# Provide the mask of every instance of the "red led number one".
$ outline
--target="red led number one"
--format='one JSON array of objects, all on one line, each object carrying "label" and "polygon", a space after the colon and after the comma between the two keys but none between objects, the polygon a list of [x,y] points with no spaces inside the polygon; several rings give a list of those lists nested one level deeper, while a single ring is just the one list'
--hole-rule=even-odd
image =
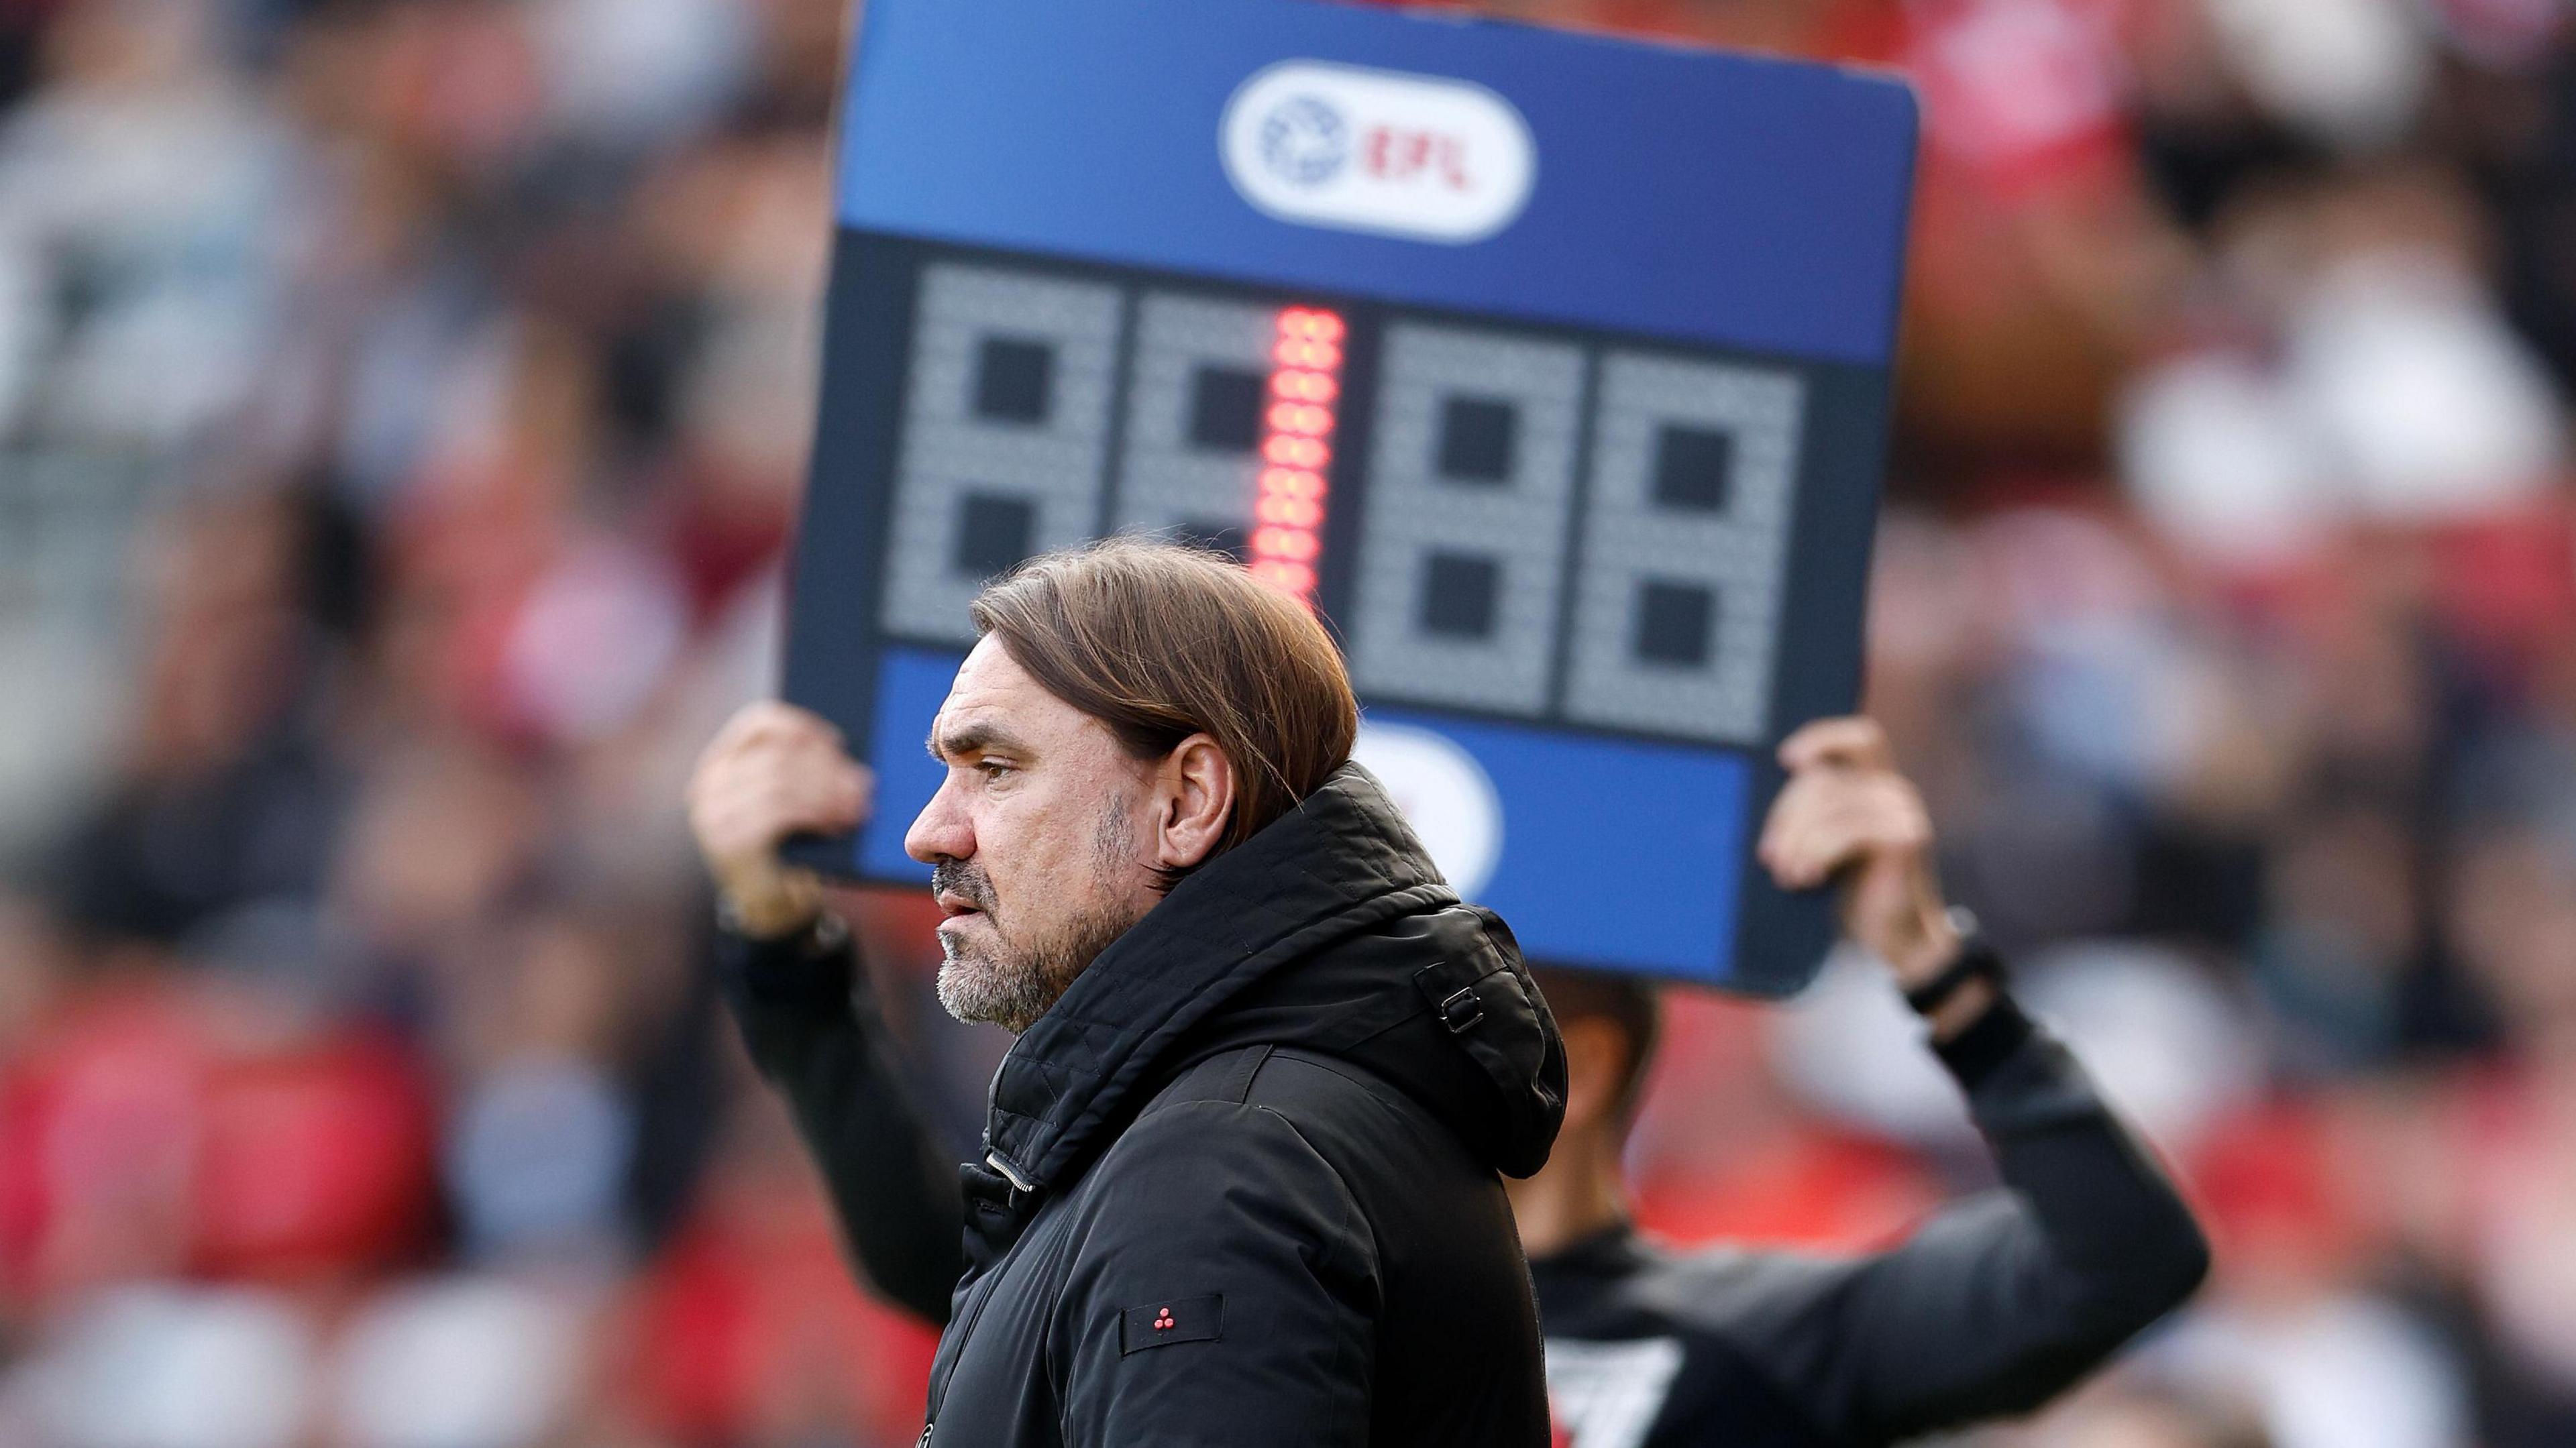
[{"label": "red led number one", "polygon": [[1313,608],[1339,388],[1344,324],[1338,314],[1320,309],[1291,307],[1278,314],[1261,450],[1263,460],[1248,551],[1250,572]]}]

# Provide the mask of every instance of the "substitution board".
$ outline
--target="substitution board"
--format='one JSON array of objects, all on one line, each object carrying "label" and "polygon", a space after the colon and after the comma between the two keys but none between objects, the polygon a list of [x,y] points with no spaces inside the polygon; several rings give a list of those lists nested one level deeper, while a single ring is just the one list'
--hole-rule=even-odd
[{"label": "substitution board", "polygon": [[1033,553],[1128,530],[1224,546],[1323,614],[1342,640],[1366,714],[1360,757],[1385,779],[1460,892],[1501,912],[1533,958],[1782,994],[1811,977],[1831,932],[1827,901],[1778,892],[1749,860],[1786,731],[1855,703],[1865,578],[1883,451],[1916,112],[1901,84],[1843,70],[1302,0],[870,0],[844,109],[820,426],[794,575],[785,695],[836,721],[880,778],[876,815],[860,837],[799,852],[864,880],[922,882],[900,841],[941,778],[922,741],[972,635],[967,604],[982,583]]}]

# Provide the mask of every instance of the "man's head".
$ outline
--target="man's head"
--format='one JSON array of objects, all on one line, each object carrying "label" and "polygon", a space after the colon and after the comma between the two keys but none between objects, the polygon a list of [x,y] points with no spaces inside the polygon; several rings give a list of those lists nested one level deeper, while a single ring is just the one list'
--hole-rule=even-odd
[{"label": "man's head", "polygon": [[1290,810],[1348,758],[1358,713],[1338,649],[1306,609],[1215,553],[1123,538],[1035,558],[985,590],[972,606],[980,641],[961,667],[928,741],[947,778],[906,834],[907,853],[934,866],[933,888],[944,913],[939,996],[952,1014],[1024,1031],[1096,957],[1181,878]]},{"label": "man's head", "polygon": [[1603,1127],[1622,1143],[1637,1106],[1660,1032],[1660,1010],[1654,985],[1636,977],[1538,965],[1532,971],[1564,1038],[1568,1057],[1569,1081],[1565,1130],[1572,1131]]},{"label": "man's head", "polygon": [[1659,1034],[1659,1009],[1654,987],[1638,978],[1535,965],[1532,970],[1563,1038],[1568,1070],[1565,1116],[1547,1163],[1534,1177],[1505,1183],[1526,1250],[1533,1259],[1551,1256],[1624,1218],[1627,1210],[1621,1157]]}]

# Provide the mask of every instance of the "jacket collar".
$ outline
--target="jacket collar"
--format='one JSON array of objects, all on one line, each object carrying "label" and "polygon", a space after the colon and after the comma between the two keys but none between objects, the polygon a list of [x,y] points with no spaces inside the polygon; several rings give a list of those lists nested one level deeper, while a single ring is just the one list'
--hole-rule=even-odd
[{"label": "jacket collar", "polygon": [[1189,877],[1089,965],[1060,999],[1012,1046],[994,1078],[984,1143],[991,1166],[1023,1191],[1040,1191],[1076,1176],[1144,1103],[1175,1046],[1249,985],[1342,937],[1403,915],[1457,903],[1392,803],[1365,770],[1347,763],[1295,809]]}]

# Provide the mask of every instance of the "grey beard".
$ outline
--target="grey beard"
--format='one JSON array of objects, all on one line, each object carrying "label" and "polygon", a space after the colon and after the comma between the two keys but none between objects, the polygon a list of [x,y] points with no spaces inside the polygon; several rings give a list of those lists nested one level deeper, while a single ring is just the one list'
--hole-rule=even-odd
[{"label": "grey beard", "polygon": [[[996,953],[961,952],[946,934],[940,937],[944,958],[936,979],[936,994],[944,1010],[962,1022],[993,1023],[1016,1035],[1025,1032],[1058,1000],[1094,959],[1134,924],[1137,917],[1111,907],[1077,916],[1052,938],[1020,945],[1003,934],[989,882],[972,862],[943,862],[934,868],[934,889],[953,892],[986,912],[999,948]],[[1131,846],[1123,811],[1114,803],[1100,818],[1092,843],[1096,864],[1104,875],[1124,863]]]},{"label": "grey beard", "polygon": [[1014,1034],[1024,1033],[1059,999],[1088,965],[1134,923],[1116,914],[1105,912],[1076,919],[1059,938],[1025,950],[1012,950],[1006,942],[1002,956],[957,952],[946,935],[941,937],[945,957],[937,975],[936,993],[942,1006],[959,1021],[992,1023]]}]

